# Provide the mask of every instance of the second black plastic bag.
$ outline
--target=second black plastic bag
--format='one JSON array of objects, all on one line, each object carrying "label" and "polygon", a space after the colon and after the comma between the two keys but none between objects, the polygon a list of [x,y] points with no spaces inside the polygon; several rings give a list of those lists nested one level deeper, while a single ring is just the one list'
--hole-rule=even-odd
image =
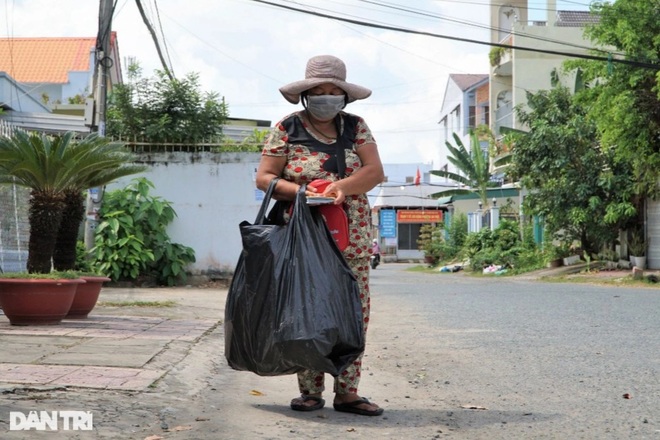
[{"label": "second black plastic bag", "polygon": [[225,312],[225,355],[230,366],[235,369],[249,371],[265,376],[290,374],[306,370],[322,371],[337,376],[363,352],[365,342],[363,330],[359,286],[351,270],[336,246],[320,214],[307,205],[303,186],[296,196],[290,221],[284,225],[263,224],[274,185],[271,184],[255,223],[244,222],[240,224],[243,247],[228,294]]}]

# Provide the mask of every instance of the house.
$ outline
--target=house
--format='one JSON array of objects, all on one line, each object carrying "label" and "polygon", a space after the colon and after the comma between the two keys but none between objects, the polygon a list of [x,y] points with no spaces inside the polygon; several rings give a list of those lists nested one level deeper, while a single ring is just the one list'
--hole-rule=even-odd
[{"label": "house", "polygon": [[[0,81],[7,86],[0,88],[0,104],[5,111],[1,117],[12,125],[31,130],[50,132],[75,131],[85,133],[92,131],[92,121],[93,105],[90,99],[95,90],[95,67],[99,61],[96,46],[96,37],[53,37],[49,38],[0,38],[0,76]],[[111,32],[110,52],[104,56],[103,61],[108,66],[107,90],[111,92],[113,85],[122,83],[122,73],[116,32]]]},{"label": "house", "polygon": [[[441,127],[441,144],[444,148],[447,142],[454,144],[454,133],[458,135],[468,150],[470,145],[469,135],[470,131],[481,125],[488,126],[490,121],[489,86],[489,74],[450,74],[446,87],[442,105],[439,123]],[[487,148],[486,144],[481,148]]]},{"label": "house", "polygon": [[368,193],[372,210],[372,219],[374,230],[371,235],[378,240],[385,258],[389,261],[398,261],[419,260],[423,259],[423,253],[418,248],[417,240],[419,236],[422,225],[429,223],[437,224],[443,222],[445,207],[439,205],[437,198],[430,197],[435,193],[440,192],[447,187],[451,187],[451,182],[446,186],[442,184],[431,184],[430,179],[431,164],[383,164],[386,177],[385,181]]},{"label": "house", "polygon": [[[588,55],[592,42],[583,36],[585,27],[597,22],[599,18],[588,11],[577,11],[557,10],[557,0],[547,0],[545,8],[548,12],[546,20],[530,20],[531,3],[526,0],[491,0],[491,42],[509,45],[571,54]],[[490,97],[494,110],[490,123],[491,131],[500,136],[510,128],[520,130],[526,129],[517,119],[513,109],[520,105],[524,108],[527,102],[526,93],[550,89],[556,80],[571,89],[575,89],[576,81],[575,74],[559,75],[560,70],[564,61],[569,59],[569,55],[543,53],[519,49],[506,49],[494,47],[491,52]],[[646,200],[646,210],[647,266],[651,269],[660,269],[660,201]],[[622,236],[620,248],[622,256],[627,255],[627,246]]]},{"label": "house", "polygon": [[[569,58],[565,55],[542,53],[527,50],[492,47],[490,55],[491,63],[489,100],[494,111],[490,123],[491,131],[496,135],[501,135],[508,128],[524,130],[514,114],[514,107],[527,105],[526,93],[551,89],[554,80],[559,79],[561,83],[574,89],[575,74],[562,77],[559,73],[563,62]],[[491,29],[491,42],[521,47],[552,51],[587,55],[592,43],[583,36],[584,27],[598,19],[586,11],[557,11],[557,0],[547,0],[548,19],[529,21],[530,3],[526,0],[491,0],[490,25]]]}]

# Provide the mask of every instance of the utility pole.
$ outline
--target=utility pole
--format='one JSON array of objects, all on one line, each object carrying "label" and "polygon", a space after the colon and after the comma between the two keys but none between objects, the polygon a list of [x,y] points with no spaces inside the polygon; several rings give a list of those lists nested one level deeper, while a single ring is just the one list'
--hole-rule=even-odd
[{"label": "utility pole", "polygon": [[141,0],[135,0],[142,19],[150,33],[154,42],[163,70],[170,80],[170,81],[174,81],[174,75],[166,62],[159,44],[158,39],[151,23],[145,13]]},{"label": "utility pole", "polygon": [[[96,42],[96,51],[94,71],[95,95],[95,126],[99,136],[105,136],[108,73],[113,61],[109,56],[112,25],[112,18],[114,10],[113,0],[100,0],[98,27],[98,32]],[[98,222],[98,212],[102,199],[102,188],[97,188],[88,189],[86,204],[86,219],[84,231],[84,237],[85,249],[90,250],[94,245],[94,235]]]}]

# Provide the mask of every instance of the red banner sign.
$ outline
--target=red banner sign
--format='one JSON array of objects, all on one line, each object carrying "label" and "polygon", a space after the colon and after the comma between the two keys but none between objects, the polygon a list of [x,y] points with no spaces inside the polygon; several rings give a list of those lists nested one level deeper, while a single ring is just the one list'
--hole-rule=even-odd
[{"label": "red banner sign", "polygon": [[442,222],[443,217],[441,210],[397,210],[397,223],[437,223]]}]

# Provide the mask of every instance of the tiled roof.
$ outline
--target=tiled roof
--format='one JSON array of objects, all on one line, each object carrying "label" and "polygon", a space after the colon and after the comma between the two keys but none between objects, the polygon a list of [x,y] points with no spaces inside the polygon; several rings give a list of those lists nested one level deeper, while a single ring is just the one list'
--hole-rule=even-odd
[{"label": "tiled roof", "polygon": [[482,81],[489,78],[489,74],[450,74],[450,79],[454,81],[462,91],[464,91]]},{"label": "tiled roof", "polygon": [[90,60],[90,52],[94,50],[96,43],[96,38],[0,38],[0,70],[5,72],[20,83],[47,83],[64,84],[68,82],[68,73],[72,71],[91,71]]},{"label": "tiled roof", "polygon": [[599,16],[591,14],[589,11],[557,11],[557,17],[556,26],[563,27],[580,27],[599,22]]}]

